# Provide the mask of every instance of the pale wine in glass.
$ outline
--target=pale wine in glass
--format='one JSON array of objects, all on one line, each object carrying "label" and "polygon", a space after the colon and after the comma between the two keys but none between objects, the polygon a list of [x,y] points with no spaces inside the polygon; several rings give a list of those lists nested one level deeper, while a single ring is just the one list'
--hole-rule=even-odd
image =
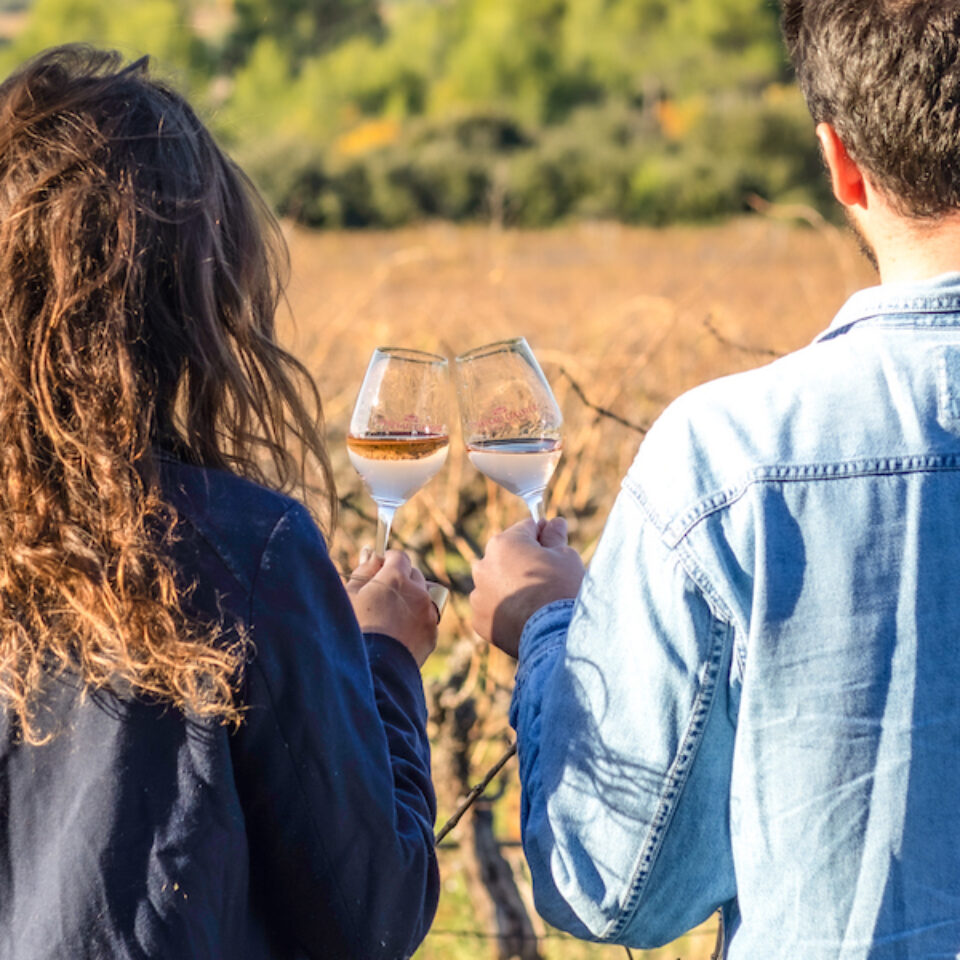
[{"label": "pale wine in glass", "polygon": [[562,415],[547,381],[526,341],[522,337],[479,347],[456,358],[457,388],[465,442],[469,459],[478,470],[512,493],[522,498],[536,521],[543,519],[543,495],[562,452]]}]

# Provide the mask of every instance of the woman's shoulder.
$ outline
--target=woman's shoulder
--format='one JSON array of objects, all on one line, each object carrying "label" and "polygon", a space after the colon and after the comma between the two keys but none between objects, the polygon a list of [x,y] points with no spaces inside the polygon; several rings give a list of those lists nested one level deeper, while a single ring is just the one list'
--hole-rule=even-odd
[{"label": "woman's shoulder", "polygon": [[297,518],[297,526],[309,528],[310,533],[322,539],[305,507],[298,500],[226,471],[192,465],[163,454],[159,454],[160,481],[164,498],[176,511],[179,533],[177,539],[198,539],[203,542],[194,550],[197,562],[203,563],[202,554],[211,551],[245,591],[251,589],[264,552],[278,527],[291,517]]}]

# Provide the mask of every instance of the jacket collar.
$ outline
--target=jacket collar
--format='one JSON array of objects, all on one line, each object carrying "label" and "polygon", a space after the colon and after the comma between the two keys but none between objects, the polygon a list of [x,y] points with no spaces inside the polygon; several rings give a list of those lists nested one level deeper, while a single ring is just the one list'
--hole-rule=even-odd
[{"label": "jacket collar", "polygon": [[950,272],[919,283],[884,284],[863,289],[852,295],[840,310],[828,328],[813,341],[820,342],[847,333],[852,327],[871,321],[893,321],[900,325],[914,323],[918,326],[929,326],[933,321],[938,326],[960,326],[960,272]]}]

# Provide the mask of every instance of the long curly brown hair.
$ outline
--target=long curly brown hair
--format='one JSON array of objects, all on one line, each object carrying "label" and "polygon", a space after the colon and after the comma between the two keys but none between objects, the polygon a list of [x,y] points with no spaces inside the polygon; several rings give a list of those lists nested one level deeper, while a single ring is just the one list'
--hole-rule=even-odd
[{"label": "long curly brown hair", "polygon": [[276,222],[244,174],[225,156],[187,102],[169,86],[149,76],[146,59],[125,66],[117,54],[69,45],[42,53],[0,85],[0,696],[28,743],[44,739],[34,705],[45,676],[67,670],[79,674],[86,689],[107,687],[173,704],[189,715],[239,722],[236,688],[245,653],[243,640],[227,642],[218,625],[190,621],[168,550],[178,523],[158,484],[156,453],[162,447],[195,464],[228,470],[277,489],[326,490],[326,519],[333,523],[333,485],[322,439],[319,396],[309,373],[275,342],[274,320],[287,268],[287,251]]}]

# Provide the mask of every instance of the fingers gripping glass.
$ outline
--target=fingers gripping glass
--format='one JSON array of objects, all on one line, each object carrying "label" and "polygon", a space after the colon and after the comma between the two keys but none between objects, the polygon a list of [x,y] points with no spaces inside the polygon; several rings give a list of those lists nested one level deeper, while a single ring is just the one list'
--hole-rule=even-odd
[{"label": "fingers gripping glass", "polygon": [[[383,558],[388,544],[393,519],[397,510],[441,469],[447,457],[449,446],[449,370],[446,358],[419,351],[379,346],[373,353],[360,388],[350,423],[347,441],[348,455],[377,506],[378,522],[375,553]],[[428,589],[440,612],[447,591],[441,585],[431,584]]]},{"label": "fingers gripping glass", "polygon": [[535,521],[543,519],[543,496],[562,452],[562,414],[545,377],[525,339],[517,338],[480,347],[456,357],[457,390],[467,455],[475,467],[510,492],[523,498]]}]

